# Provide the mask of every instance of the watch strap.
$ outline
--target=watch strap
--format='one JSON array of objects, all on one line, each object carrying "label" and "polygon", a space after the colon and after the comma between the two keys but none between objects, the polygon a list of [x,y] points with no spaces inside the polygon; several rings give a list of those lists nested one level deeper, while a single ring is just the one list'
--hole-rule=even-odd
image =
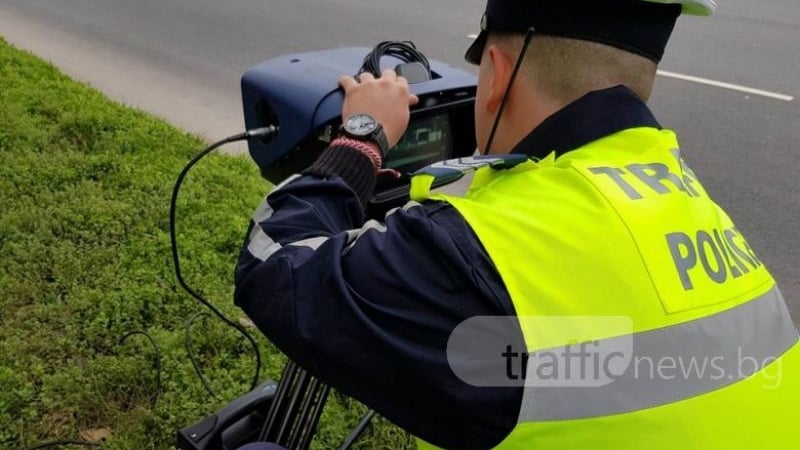
[{"label": "watch strap", "polygon": [[344,124],[348,121],[347,117],[340,128],[340,132],[347,137],[354,140],[372,142],[377,144],[379,150],[382,158],[386,158],[390,150],[388,140],[382,125],[376,121],[370,116],[376,124],[376,129],[366,135],[356,135],[348,131]]}]

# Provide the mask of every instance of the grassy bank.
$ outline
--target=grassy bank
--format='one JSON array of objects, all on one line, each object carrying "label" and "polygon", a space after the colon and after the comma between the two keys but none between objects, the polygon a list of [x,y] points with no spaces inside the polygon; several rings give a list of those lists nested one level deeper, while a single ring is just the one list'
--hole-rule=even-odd
[{"label": "grassy bank", "polygon": [[[184,163],[202,147],[202,142],[149,115],[112,103],[90,88],[66,78],[53,67],[24,52],[16,50],[0,39],[0,448],[27,448],[42,442],[59,439],[92,439],[111,432],[103,447],[113,449],[169,449],[177,429],[194,422],[247,391],[253,372],[253,358],[247,342],[215,320],[198,321],[194,329],[195,349],[218,398],[209,395],[196,377],[183,346],[185,322],[201,308],[177,289],[171,265],[168,236],[168,204],[172,184]],[[212,155],[191,174],[181,198],[179,231],[187,279],[234,320],[243,316],[232,304],[232,270],[250,213],[268,188],[249,159]],[[335,396],[326,411],[316,448],[334,447],[357,421],[362,408],[351,401]],[[383,421],[365,439],[362,448],[396,448],[406,445],[406,435]],[[265,339],[258,337],[265,359],[267,376],[278,377],[283,359]],[[137,329],[149,333],[160,347],[162,390],[158,393],[153,351],[148,340],[137,334],[120,343],[120,338]]]}]

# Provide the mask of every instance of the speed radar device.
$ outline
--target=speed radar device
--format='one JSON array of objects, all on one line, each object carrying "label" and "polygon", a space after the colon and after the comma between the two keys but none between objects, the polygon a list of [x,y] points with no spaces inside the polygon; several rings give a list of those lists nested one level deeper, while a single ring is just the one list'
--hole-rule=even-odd
[{"label": "speed radar device", "polygon": [[[367,71],[380,73],[381,68],[394,68],[409,80],[410,90],[421,99],[412,109],[410,124],[401,141],[393,148],[384,164],[384,168],[396,170],[402,175],[398,178],[386,176],[379,177],[375,195],[369,206],[370,212],[377,215],[408,200],[411,173],[435,162],[474,155],[476,147],[473,109],[476,89],[476,77],[472,74],[437,61],[429,61],[423,56],[401,51],[393,52],[389,42],[374,48],[345,48],[281,56],[251,68],[242,78],[244,116],[247,129],[275,126],[281,130],[270,140],[250,139],[249,151],[266,179],[275,184],[311,165],[336,135],[340,125],[343,93],[337,86],[340,75]],[[377,54],[382,45],[387,51]]]}]

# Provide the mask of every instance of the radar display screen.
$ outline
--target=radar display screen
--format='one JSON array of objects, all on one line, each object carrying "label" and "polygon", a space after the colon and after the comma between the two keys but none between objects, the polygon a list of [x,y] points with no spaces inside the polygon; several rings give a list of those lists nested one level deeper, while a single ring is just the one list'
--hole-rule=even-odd
[{"label": "radar display screen", "polygon": [[450,127],[450,118],[447,113],[434,116],[412,120],[402,139],[391,151],[385,164],[385,168],[396,169],[403,171],[413,171],[433,163],[447,159],[450,155],[453,145],[453,140]]}]

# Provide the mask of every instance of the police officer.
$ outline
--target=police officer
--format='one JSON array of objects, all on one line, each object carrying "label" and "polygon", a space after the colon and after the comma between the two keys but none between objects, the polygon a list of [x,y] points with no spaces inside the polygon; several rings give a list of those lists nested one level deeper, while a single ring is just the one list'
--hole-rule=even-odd
[{"label": "police officer", "polygon": [[[646,105],[666,44],[680,13],[710,15],[716,7],[711,0],[607,0],[603,2],[488,0],[480,34],[465,56],[480,67],[475,113],[479,149],[496,157],[475,171],[468,191],[447,195],[430,191],[435,170],[413,179],[412,203],[388,215],[384,223],[365,222],[364,207],[372,192],[384,152],[398,142],[409,121],[409,106],[416,102],[405,80],[388,70],[381,76],[343,77],[345,129],[313,166],[279,186],[258,210],[236,270],[236,302],[280,349],[320,379],[361,401],[426,442],[443,448],[598,449],[721,449],[794,448],[800,433],[790,421],[800,400],[800,351],[797,334],[775,282],[728,216],[712,201],[682,157],[675,134],[661,126]],[[448,343],[464,324],[485,316],[512,317],[505,339],[511,344],[495,352],[509,383],[482,382],[448,360]],[[602,373],[583,370],[578,379],[563,372],[593,366]],[[554,355],[548,368],[539,356]]]}]

